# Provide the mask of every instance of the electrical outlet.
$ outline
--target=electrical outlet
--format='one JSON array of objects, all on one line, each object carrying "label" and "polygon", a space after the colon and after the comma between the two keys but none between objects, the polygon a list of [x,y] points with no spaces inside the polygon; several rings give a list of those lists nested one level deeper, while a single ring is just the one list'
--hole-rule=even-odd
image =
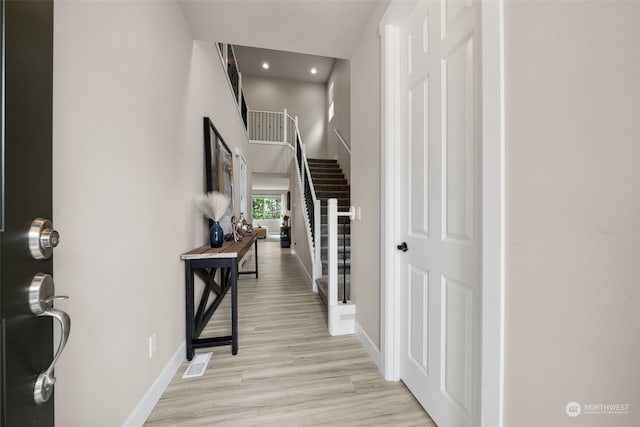
[{"label": "electrical outlet", "polygon": [[157,332],[153,332],[153,334],[149,337],[148,341],[149,347],[148,346],[149,352],[149,358],[151,359],[155,354],[157,350]]}]

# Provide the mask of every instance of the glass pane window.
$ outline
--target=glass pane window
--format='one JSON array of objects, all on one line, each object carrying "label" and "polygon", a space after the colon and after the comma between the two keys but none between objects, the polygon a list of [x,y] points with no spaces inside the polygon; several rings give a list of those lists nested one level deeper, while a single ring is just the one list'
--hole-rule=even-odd
[{"label": "glass pane window", "polygon": [[280,196],[254,196],[252,199],[252,218],[255,220],[260,220],[281,219],[281,212],[282,204]]},{"label": "glass pane window", "polygon": [[329,105],[328,110],[328,118],[330,122],[333,118],[334,114],[334,86],[333,81],[330,85],[329,90],[328,101]]}]

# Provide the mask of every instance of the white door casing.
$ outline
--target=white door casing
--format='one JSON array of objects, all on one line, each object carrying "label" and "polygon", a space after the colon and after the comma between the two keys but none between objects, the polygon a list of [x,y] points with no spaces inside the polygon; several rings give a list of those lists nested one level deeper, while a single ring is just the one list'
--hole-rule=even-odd
[{"label": "white door casing", "polygon": [[[384,265],[381,316],[381,345],[385,378],[392,380],[402,377],[418,396],[428,396],[427,408],[440,425],[481,425],[480,408],[482,404],[482,425],[502,426],[503,307],[504,165],[502,42],[502,0],[481,5],[468,2],[393,2],[381,22],[383,65],[383,242],[382,261]],[[399,255],[394,246],[404,239],[409,243],[409,253]],[[482,247],[483,230],[490,230],[491,234]],[[481,49],[480,38],[486,36],[490,44]],[[489,291],[485,297],[481,291],[483,282],[487,282]],[[482,88],[492,91],[486,99],[481,99]],[[491,137],[484,148],[481,143],[483,134]],[[406,188],[404,204],[397,199]],[[409,207],[409,191],[416,196]],[[481,69],[492,71],[481,79]],[[482,190],[489,203],[483,207]],[[483,170],[482,164],[491,165],[490,171]],[[413,132],[403,132],[407,126],[413,127]],[[411,172],[402,180],[402,170]],[[483,55],[489,59],[485,64],[480,61]],[[418,301],[429,309],[423,312]],[[481,116],[483,103],[487,111]],[[429,165],[421,170],[420,163]],[[480,389],[481,368],[483,385]]]},{"label": "white door casing", "polygon": [[236,147],[236,157],[238,158],[238,162],[240,166],[239,183],[240,190],[239,195],[239,212],[244,214],[246,218],[249,214],[247,208],[248,176],[247,166],[247,162],[241,151]]}]

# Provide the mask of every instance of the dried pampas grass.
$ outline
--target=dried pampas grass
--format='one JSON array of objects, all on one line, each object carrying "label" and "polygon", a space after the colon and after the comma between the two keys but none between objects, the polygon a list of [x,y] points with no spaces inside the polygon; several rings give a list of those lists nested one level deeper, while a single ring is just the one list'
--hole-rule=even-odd
[{"label": "dried pampas grass", "polygon": [[211,192],[204,194],[200,194],[196,196],[196,204],[203,214],[215,221],[219,221],[223,218],[227,211],[230,201],[229,197],[227,195],[217,192]]}]

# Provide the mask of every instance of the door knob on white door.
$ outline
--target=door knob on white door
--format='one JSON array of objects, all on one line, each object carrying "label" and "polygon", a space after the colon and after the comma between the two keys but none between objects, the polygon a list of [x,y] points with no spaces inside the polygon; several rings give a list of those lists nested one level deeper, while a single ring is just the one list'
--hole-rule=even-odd
[{"label": "door knob on white door", "polygon": [[403,252],[407,252],[408,251],[408,247],[406,242],[403,242],[399,245],[397,245],[397,249]]}]

